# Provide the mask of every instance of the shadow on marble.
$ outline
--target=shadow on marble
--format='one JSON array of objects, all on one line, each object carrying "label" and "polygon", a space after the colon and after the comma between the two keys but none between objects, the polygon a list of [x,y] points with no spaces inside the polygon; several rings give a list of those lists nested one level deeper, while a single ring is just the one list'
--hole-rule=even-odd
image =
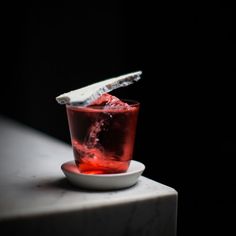
[{"label": "shadow on marble", "polygon": [[45,180],[39,180],[35,186],[41,190],[50,190],[55,189],[74,192],[95,193],[93,192],[106,192],[123,191],[133,188],[139,185],[139,181],[137,181],[137,183],[132,186],[125,188],[117,190],[92,190],[79,187],[72,184],[65,178],[61,178],[52,180],[51,179]]}]

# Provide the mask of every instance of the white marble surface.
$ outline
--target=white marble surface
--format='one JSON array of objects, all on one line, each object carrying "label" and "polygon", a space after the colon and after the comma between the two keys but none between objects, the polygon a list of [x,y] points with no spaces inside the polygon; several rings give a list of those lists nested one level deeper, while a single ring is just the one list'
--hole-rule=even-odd
[{"label": "white marble surface", "polygon": [[137,184],[130,188],[117,191],[102,191],[104,192],[83,190],[70,185],[65,178],[60,168],[62,163],[73,159],[73,156],[71,147],[61,142],[34,130],[2,118],[0,118],[0,225],[1,231],[9,235],[23,234],[28,235],[48,235],[52,234],[63,235],[77,234],[84,235],[148,235],[171,236],[175,235],[176,231],[177,199],[177,193],[174,189],[141,176]]}]

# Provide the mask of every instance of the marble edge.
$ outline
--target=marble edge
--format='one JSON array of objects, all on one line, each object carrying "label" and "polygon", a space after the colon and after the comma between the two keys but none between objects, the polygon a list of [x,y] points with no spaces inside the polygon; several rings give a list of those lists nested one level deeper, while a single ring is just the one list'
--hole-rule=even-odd
[{"label": "marble edge", "polygon": [[172,187],[170,187],[155,180],[151,179],[148,177],[148,178],[144,176],[139,177],[142,178],[144,178],[149,181],[159,185],[163,187],[164,189],[165,187],[166,192],[165,190],[165,194],[171,194],[169,195],[175,194],[173,195],[178,195],[178,191]]},{"label": "marble edge", "polygon": [[[127,198],[121,198],[110,201],[109,201],[104,204],[104,201],[95,201],[87,205],[75,207],[74,205],[61,207],[60,209],[52,210],[51,207],[41,207],[40,209],[36,208],[32,211],[27,213],[24,209],[24,212],[18,211],[18,213],[14,213],[14,217],[10,211],[10,214],[7,214],[0,216],[0,224],[3,222],[18,220],[23,219],[21,220],[26,220],[30,218],[38,218],[58,215],[65,214],[73,214],[77,212],[95,210],[100,208],[115,207],[122,205],[138,203],[140,203],[152,200],[157,200],[162,198],[166,198],[173,197],[177,199],[178,195],[176,190],[170,188],[168,194],[166,193],[162,195],[156,196],[151,195],[149,194],[145,194],[139,197],[133,198],[132,199],[128,201]],[[103,203],[102,207],[101,203]]]}]

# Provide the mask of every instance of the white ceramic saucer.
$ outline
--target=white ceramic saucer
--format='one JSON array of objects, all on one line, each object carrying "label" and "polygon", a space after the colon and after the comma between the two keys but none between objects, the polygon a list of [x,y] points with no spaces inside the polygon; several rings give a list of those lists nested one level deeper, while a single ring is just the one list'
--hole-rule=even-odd
[{"label": "white ceramic saucer", "polygon": [[113,174],[81,174],[74,161],[67,162],[63,164],[62,164],[61,168],[63,172],[70,182],[76,186],[88,189],[105,190],[120,189],[129,187],[135,184],[137,181],[139,177],[143,172],[145,168],[144,164],[141,163],[137,161],[132,160],[128,169],[127,172],[123,173]]}]

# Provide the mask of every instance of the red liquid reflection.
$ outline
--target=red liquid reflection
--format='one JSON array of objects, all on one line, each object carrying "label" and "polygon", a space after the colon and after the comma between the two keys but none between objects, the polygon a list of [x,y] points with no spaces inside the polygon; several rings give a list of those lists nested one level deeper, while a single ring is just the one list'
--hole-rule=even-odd
[{"label": "red liquid reflection", "polygon": [[115,109],[110,107],[103,110],[104,106],[94,104],[93,106],[85,107],[67,106],[67,112],[75,161],[81,173],[92,174],[99,174],[120,173],[124,172],[128,169],[131,158],[132,159],[135,137],[135,133],[139,108],[138,104],[128,106],[126,103],[125,107],[123,101],[120,107],[117,107],[117,100]]}]

